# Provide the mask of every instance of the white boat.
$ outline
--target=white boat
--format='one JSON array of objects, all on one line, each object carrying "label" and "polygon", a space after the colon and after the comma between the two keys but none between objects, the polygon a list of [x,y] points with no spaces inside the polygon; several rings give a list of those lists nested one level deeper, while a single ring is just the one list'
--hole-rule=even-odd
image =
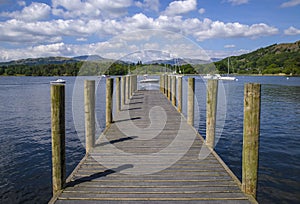
[{"label": "white boat", "polygon": [[237,80],[236,77],[226,76],[222,76],[218,79],[221,80],[226,80],[233,81]]},{"label": "white boat", "polygon": [[158,83],[159,81],[159,79],[149,78],[151,79],[147,78],[148,76],[149,75],[144,75],[144,78],[138,82],[141,83]]},{"label": "white boat", "polygon": [[228,64],[227,68],[228,66],[228,71],[227,76],[222,76],[221,75],[220,80],[226,80],[233,81],[237,80],[236,77],[230,76],[229,75],[229,56],[228,58]]},{"label": "white boat", "polygon": [[216,74],[212,75],[213,74],[208,74],[204,76],[203,75],[203,79],[211,79],[222,80],[235,81],[239,80],[235,77],[231,76],[229,76],[229,57],[228,59],[228,71],[227,76],[221,76],[220,74]]},{"label": "white boat", "polygon": [[50,81],[50,84],[65,84],[66,82],[66,81],[62,79],[58,79],[55,81]]},{"label": "white boat", "polygon": [[206,75],[202,77],[205,79],[219,79],[219,77],[222,77],[218,74],[213,74],[215,75],[209,74]]}]

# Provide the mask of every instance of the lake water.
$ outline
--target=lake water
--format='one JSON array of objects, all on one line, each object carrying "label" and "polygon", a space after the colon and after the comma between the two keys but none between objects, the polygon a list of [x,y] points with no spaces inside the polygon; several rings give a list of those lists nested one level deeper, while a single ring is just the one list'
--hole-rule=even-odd
[{"label": "lake water", "polygon": [[[261,128],[259,158],[259,171],[257,199],[261,203],[300,203],[300,197],[300,77],[294,77],[250,77],[239,76],[237,82],[224,82],[219,84],[220,95],[218,104],[224,113],[219,115],[218,126],[219,139],[215,149],[233,172],[241,179],[241,156],[243,128],[243,97],[244,83],[255,82],[262,84],[261,112]],[[51,169],[50,89],[49,81],[57,79],[53,77],[0,77],[0,203],[47,203],[52,196]],[[85,152],[84,148],[77,135],[72,114],[72,99],[74,88],[75,77],[62,77],[67,80],[66,89],[66,143],[67,175],[71,172],[83,156]],[[199,130],[200,134],[205,137],[205,84],[199,77],[196,81],[196,94],[198,114],[195,121],[195,125]],[[97,118],[100,128],[104,129],[104,82],[102,79],[98,85],[97,106]],[[185,114],[186,104],[184,100],[183,109]]]}]

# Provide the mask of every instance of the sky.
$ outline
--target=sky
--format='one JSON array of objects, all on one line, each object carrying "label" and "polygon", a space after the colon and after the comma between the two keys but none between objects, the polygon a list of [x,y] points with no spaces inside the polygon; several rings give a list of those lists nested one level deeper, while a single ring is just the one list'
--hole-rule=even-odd
[{"label": "sky", "polygon": [[19,59],[53,56],[63,56],[68,57],[97,54],[103,57],[114,59],[122,59],[129,58],[143,60],[156,58],[161,59],[178,57],[198,59],[219,58],[251,52],[259,48],[278,43],[288,43],[300,40],[300,0],[182,0],[178,1],[166,0],[42,0],[32,1],[0,0],[0,61],[7,61]]}]

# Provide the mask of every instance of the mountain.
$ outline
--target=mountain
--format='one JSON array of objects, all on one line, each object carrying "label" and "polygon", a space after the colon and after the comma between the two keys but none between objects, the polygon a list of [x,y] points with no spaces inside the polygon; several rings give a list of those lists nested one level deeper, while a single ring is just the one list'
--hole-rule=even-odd
[{"label": "mountain", "polygon": [[71,59],[82,61],[99,61],[104,60],[106,59],[98,55],[85,55],[81,56],[74,57]]},{"label": "mountain", "polygon": [[[280,73],[292,75],[300,75],[300,40],[293,43],[289,43],[275,44],[262,48],[256,50],[250,53],[245,54],[238,56],[232,56],[229,58],[230,66],[230,73],[247,74],[280,74]],[[228,61],[228,57],[215,63],[216,66],[220,73],[227,73]]]},{"label": "mountain", "polygon": [[176,65],[193,64],[193,65],[196,64],[205,64],[210,62],[208,61],[207,61],[199,59],[183,58],[172,58],[174,59],[157,60],[148,61],[142,64],[163,64]]}]

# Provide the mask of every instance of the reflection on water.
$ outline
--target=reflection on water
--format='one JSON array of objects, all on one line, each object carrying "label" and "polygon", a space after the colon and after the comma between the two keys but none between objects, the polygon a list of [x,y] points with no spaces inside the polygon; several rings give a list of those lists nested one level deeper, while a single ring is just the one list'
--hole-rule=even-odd
[{"label": "reflection on water", "polygon": [[[243,88],[245,82],[255,82],[262,83],[262,99],[261,128],[259,162],[258,201],[262,203],[299,203],[300,181],[299,173],[300,167],[300,78],[290,77],[287,81],[285,77],[240,77],[238,82],[224,82],[220,85],[224,88],[226,94],[219,99],[227,102],[225,107],[227,111],[222,135],[217,145],[216,150],[237,176],[241,179],[241,156],[243,128]],[[50,87],[49,82],[55,79],[52,77],[0,77],[0,199],[0,203],[45,203],[51,198],[51,141],[50,118]],[[66,77],[66,118],[67,172],[70,173],[84,155],[84,149],[77,135],[74,125],[72,113],[72,98],[74,77]],[[196,81],[196,98],[199,112],[196,122],[201,135],[205,136],[205,83],[199,77]],[[104,80],[98,84],[97,119],[100,127],[104,127],[104,99],[105,91]],[[183,91],[183,114],[186,114],[186,92]],[[183,90],[186,90],[186,81],[183,79]],[[150,88],[158,89],[158,86],[151,86]]]}]

